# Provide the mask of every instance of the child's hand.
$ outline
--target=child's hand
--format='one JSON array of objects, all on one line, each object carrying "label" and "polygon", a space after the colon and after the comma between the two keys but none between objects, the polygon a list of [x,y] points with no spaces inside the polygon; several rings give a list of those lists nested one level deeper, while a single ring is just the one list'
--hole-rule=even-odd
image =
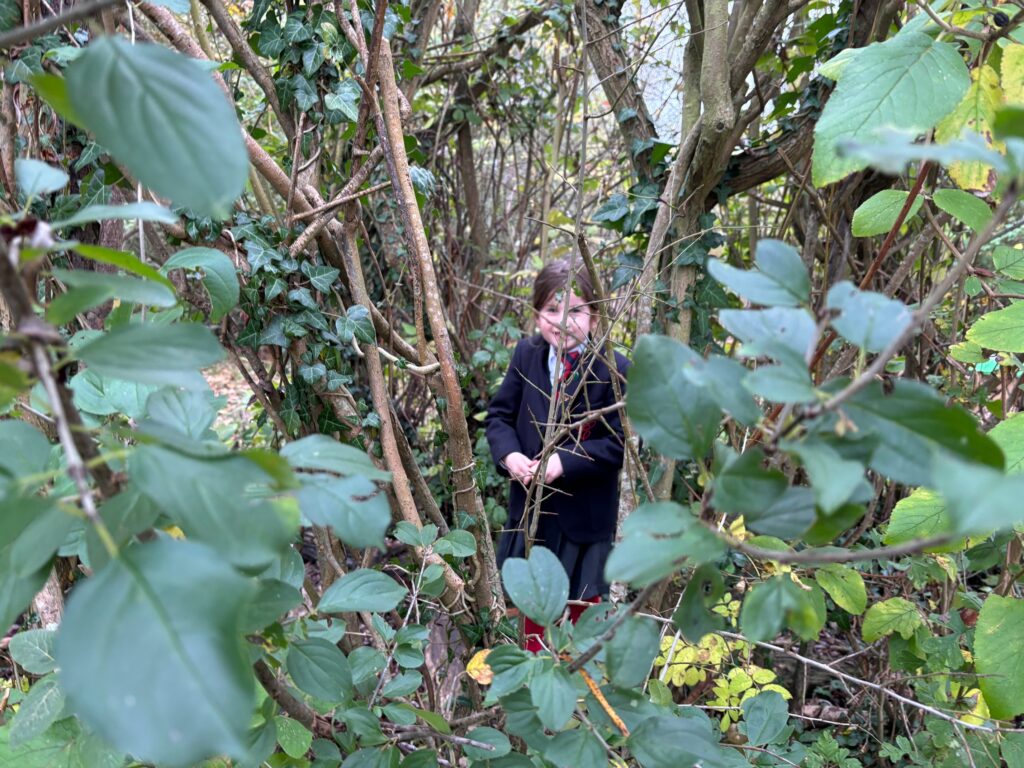
[{"label": "child's hand", "polygon": [[555,453],[548,459],[544,474],[544,481],[547,485],[564,475],[564,469],[559,454]]},{"label": "child's hand", "polygon": [[533,479],[537,463],[520,452],[514,452],[509,454],[504,458],[503,462],[511,477],[527,486]]}]

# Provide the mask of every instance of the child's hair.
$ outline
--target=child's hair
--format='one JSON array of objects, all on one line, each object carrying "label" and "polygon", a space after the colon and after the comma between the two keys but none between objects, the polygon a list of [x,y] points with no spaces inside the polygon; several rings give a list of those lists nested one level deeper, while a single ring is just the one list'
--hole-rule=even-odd
[{"label": "child's hair", "polygon": [[575,274],[570,278],[570,265],[568,259],[560,259],[548,263],[538,274],[534,282],[532,305],[535,310],[539,311],[550,299],[555,294],[568,288],[579,295],[586,303],[591,304],[597,299],[590,276],[582,262],[577,258]]}]

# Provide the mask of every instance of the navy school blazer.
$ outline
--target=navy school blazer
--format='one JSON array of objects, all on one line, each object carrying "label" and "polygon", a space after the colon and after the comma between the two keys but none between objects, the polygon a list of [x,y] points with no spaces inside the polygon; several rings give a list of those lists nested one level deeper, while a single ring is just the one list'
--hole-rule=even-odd
[{"label": "navy school blazer", "polygon": [[[599,419],[588,423],[557,447],[565,473],[545,490],[541,510],[556,515],[562,530],[569,539],[578,543],[590,543],[610,540],[614,535],[617,517],[619,492],[618,475],[623,463],[624,441],[620,412],[605,414],[607,425]],[[532,459],[540,456],[552,389],[548,360],[550,347],[539,334],[519,341],[513,353],[508,372],[489,405],[485,425],[492,456],[501,474],[509,475],[500,461],[511,452],[520,452]],[[579,419],[571,416],[611,405],[616,402],[608,364],[588,348],[563,392],[561,400],[571,408],[567,422]],[[508,528],[517,528],[521,523],[527,492],[519,482],[512,482],[510,495]],[[617,370],[625,377],[630,361],[615,352]],[[625,392],[625,380],[621,379],[621,391]]]}]

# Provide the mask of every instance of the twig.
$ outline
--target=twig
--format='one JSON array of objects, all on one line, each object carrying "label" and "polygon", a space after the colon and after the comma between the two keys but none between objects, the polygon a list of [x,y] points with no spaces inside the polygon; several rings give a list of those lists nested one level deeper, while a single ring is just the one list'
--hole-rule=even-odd
[{"label": "twig", "polygon": [[76,5],[64,13],[39,20],[33,24],[17,28],[0,35],[0,50],[5,50],[70,23],[86,19],[111,6],[118,4],[122,0],[94,0]]},{"label": "twig", "polygon": [[661,579],[645,587],[629,605],[615,617],[604,634],[599,637],[588,649],[568,665],[567,671],[574,672],[581,669],[598,654],[603,647],[612,639],[621,625],[631,616],[637,612],[639,608],[655,590],[660,585]]},{"label": "twig", "polygon": [[749,545],[735,538],[712,529],[715,533],[726,540],[728,546],[756,560],[767,560],[787,564],[817,564],[846,563],[897,557],[917,553],[930,548],[941,547],[956,538],[947,534],[921,539],[917,539],[897,545],[863,550],[819,549],[815,548],[798,551],[785,551],[768,549]]}]

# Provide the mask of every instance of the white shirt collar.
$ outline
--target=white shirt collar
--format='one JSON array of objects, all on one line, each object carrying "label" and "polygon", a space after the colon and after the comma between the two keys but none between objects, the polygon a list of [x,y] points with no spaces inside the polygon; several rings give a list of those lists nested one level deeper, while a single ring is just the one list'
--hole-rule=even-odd
[{"label": "white shirt collar", "polygon": [[[553,388],[555,380],[556,382],[561,375],[562,369],[562,361],[558,357],[556,347],[549,344],[549,348],[548,363],[550,375],[550,381]],[[586,346],[586,340],[573,348],[564,350],[564,355],[573,352],[582,354]]]}]

